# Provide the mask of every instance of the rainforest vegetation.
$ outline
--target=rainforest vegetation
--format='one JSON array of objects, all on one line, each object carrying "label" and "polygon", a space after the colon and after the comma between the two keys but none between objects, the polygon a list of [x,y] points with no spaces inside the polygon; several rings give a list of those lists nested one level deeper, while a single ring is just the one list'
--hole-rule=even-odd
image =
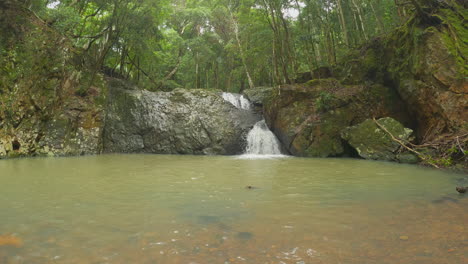
[{"label": "rainforest vegetation", "polygon": [[331,264],[468,263],[467,223],[468,157],[468,0],[0,0],[0,264],[157,263],[324,263]]},{"label": "rainforest vegetation", "polygon": [[[199,116],[188,118],[186,123],[209,112],[230,125],[240,114],[231,113],[218,103],[219,91],[244,93],[260,108],[268,126],[279,139],[288,154],[313,157],[357,156],[349,145],[353,138],[345,133],[346,129],[368,120],[390,117],[415,132],[406,139],[386,137],[398,147],[388,155],[379,156],[359,154],[362,158],[381,159],[402,162],[401,152],[411,152],[411,162],[421,162],[437,167],[448,167],[461,162],[467,168],[468,133],[467,122],[468,86],[466,80],[467,72],[467,2],[461,0],[152,0],[3,0],[0,7],[0,157],[39,155],[77,155],[110,152],[188,153],[234,154],[239,152],[241,142],[230,144],[246,134],[253,124],[245,125],[234,138],[232,131],[220,131],[221,135],[231,135],[229,140],[205,137],[214,123],[207,119],[208,126],[179,128],[181,122],[168,125],[173,131],[166,134],[154,131],[154,127],[139,127],[139,131],[133,131],[135,119],[141,124],[155,124],[168,115],[178,121],[177,111],[192,112],[203,99],[215,108],[208,111],[202,105]],[[174,104],[153,113],[154,107],[147,101],[152,98],[171,98]],[[115,86],[153,92],[175,92],[170,94],[130,94],[107,88]],[[165,140],[177,146],[159,149],[158,143]],[[185,141],[175,144],[171,138],[180,132]],[[124,119],[138,112],[142,114],[132,119]],[[218,147],[221,141],[227,142],[225,148]],[[193,147],[190,142],[206,142]],[[119,80],[127,83],[123,85],[111,80]],[[135,135],[142,139],[128,140]],[[179,131],[189,131],[190,137]],[[126,142],[136,143],[130,147]]]},{"label": "rainforest vegetation", "polygon": [[85,64],[93,68],[89,82],[93,81],[97,71],[131,80],[151,90],[170,90],[177,87],[219,89],[227,91],[237,91],[256,86],[270,86],[294,82],[299,73],[308,72],[321,66],[334,65],[350,50],[375,37],[383,35],[405,22],[414,11],[422,12],[433,4],[441,1],[373,0],[163,0],[20,0],[24,7],[32,11],[49,27],[58,31],[71,42]]}]

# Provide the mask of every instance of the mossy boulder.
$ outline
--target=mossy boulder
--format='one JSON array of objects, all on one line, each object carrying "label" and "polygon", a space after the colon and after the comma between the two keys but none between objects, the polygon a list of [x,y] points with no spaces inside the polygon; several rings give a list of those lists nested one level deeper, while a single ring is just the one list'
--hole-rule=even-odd
[{"label": "mossy boulder", "polygon": [[[400,147],[400,144],[391,138],[391,136],[374,122],[374,120],[368,119],[357,125],[344,129],[341,134],[341,137],[345,140],[356,150],[360,157],[367,159],[391,161],[397,160],[397,151]],[[376,121],[396,138],[404,142],[410,141],[413,130],[406,128],[399,122],[392,118],[386,117]]]},{"label": "mossy boulder", "polygon": [[415,132],[420,142],[429,142],[436,139],[441,133],[465,134],[467,130],[466,121],[468,117],[468,82],[466,78],[468,71],[466,59],[468,55],[468,46],[465,39],[468,35],[468,29],[463,17],[468,14],[461,7],[458,14],[456,10],[446,9],[439,9],[433,10],[433,15],[438,23],[428,24],[416,16],[410,19],[406,23],[387,35],[376,38],[350,53],[334,70],[342,83],[355,85],[366,82],[377,83],[394,88],[407,106],[410,113],[415,119]]},{"label": "mossy boulder", "polygon": [[273,89],[272,87],[255,87],[255,88],[244,90],[243,94],[244,94],[251,103],[255,106],[261,107],[270,94]]},{"label": "mossy boulder", "polygon": [[333,78],[332,69],[329,67],[322,66],[313,70],[312,72],[306,72],[298,73],[294,81],[295,83],[299,83],[299,84],[308,82],[308,81],[316,79],[324,79]]},{"label": "mossy boulder", "polygon": [[297,156],[318,157],[348,156],[353,154],[341,138],[341,131],[349,126],[355,125],[371,117],[391,116],[407,124],[411,124],[411,120],[395,90],[381,85],[342,85],[337,79],[324,79],[320,80],[313,80],[301,85],[285,85],[273,90],[264,106],[264,115],[269,126],[290,153]]},{"label": "mossy boulder", "polygon": [[171,92],[154,92],[121,88],[128,85],[116,85],[115,80],[110,83],[105,127],[103,137],[104,152],[133,153],[189,154],[239,154],[243,152],[245,147],[245,137],[248,132],[261,117],[250,111],[239,109],[223,99],[218,91],[214,91],[195,89],[177,89]]}]

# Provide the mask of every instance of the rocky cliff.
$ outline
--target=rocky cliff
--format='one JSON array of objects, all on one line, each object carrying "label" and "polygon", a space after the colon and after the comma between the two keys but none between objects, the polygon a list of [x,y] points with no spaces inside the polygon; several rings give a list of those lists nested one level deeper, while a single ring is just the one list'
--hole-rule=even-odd
[{"label": "rocky cliff", "polygon": [[264,112],[269,125],[292,154],[304,156],[321,157],[352,155],[356,154],[347,141],[340,137],[340,132],[350,126],[354,126],[369,118],[392,117],[415,131],[417,138],[413,143],[419,143],[427,161],[449,165],[459,162],[467,168],[468,130],[468,83],[466,79],[468,71],[466,60],[468,55],[466,17],[466,9],[461,8],[457,10],[440,8],[432,12],[430,23],[415,16],[391,33],[373,40],[352,52],[339,64],[330,69],[330,79],[314,79],[303,84],[285,85],[275,89],[265,101]]},{"label": "rocky cliff", "polygon": [[121,81],[113,79],[109,83],[109,93],[103,139],[104,152],[186,154],[241,154],[245,148],[245,137],[248,132],[260,118],[250,111],[239,109],[222,99],[220,91],[214,91],[195,89],[190,90],[178,89],[171,92],[152,92],[139,90]]},{"label": "rocky cliff", "polygon": [[71,155],[94,154],[99,153],[103,112],[103,79],[98,77],[91,83],[88,78],[90,74],[86,67],[80,63],[80,50],[74,49],[69,41],[35,16],[31,11],[23,8],[14,1],[6,1],[0,10],[0,158],[7,157],[46,155]]},{"label": "rocky cliff", "polygon": [[275,89],[264,105],[264,112],[267,122],[283,144],[293,155],[312,157],[331,157],[352,155],[351,151],[341,137],[341,133],[344,128],[356,124],[374,116],[389,116],[399,120],[403,120],[408,126],[412,121],[402,101],[395,90],[378,84],[370,85],[343,85],[337,79],[312,80],[306,84],[296,85],[286,85]]}]

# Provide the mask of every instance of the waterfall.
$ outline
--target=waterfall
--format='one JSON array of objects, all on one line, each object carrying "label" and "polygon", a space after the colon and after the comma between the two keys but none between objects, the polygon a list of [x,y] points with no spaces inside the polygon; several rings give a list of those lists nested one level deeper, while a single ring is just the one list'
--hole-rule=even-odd
[{"label": "waterfall", "polygon": [[[253,128],[248,132],[247,137],[247,146],[244,154],[238,157],[245,159],[260,159],[280,157],[287,157],[281,154],[280,148],[280,144],[278,140],[274,134],[269,129],[264,119],[255,124]],[[242,95],[223,92],[222,96],[224,100],[229,102],[237,108],[247,110],[251,110],[251,105],[249,101]]]},{"label": "waterfall", "polygon": [[266,124],[265,120],[257,122],[247,135],[247,143],[246,154],[261,155],[281,155],[280,146],[278,140],[275,135],[271,132]]},{"label": "waterfall", "polygon": [[246,110],[250,110],[250,103],[243,95],[230,93],[223,92],[222,95],[222,96],[224,100],[229,102],[235,106],[237,108]]}]

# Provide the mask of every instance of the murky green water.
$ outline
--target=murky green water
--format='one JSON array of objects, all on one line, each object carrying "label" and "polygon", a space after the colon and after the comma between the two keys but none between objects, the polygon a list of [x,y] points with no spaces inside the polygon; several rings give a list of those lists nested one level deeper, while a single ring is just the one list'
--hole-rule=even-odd
[{"label": "murky green water", "polygon": [[[468,183],[467,176],[396,164],[342,159],[306,159],[294,158],[263,160],[247,160],[225,157],[138,155],[107,155],[94,157],[0,160],[0,263],[61,263],[65,264],[82,263],[204,264],[229,263],[322,263],[326,264],[445,263],[453,264],[468,263],[468,195],[458,195],[454,189],[457,184]],[[248,184],[259,189],[245,189]]]}]

